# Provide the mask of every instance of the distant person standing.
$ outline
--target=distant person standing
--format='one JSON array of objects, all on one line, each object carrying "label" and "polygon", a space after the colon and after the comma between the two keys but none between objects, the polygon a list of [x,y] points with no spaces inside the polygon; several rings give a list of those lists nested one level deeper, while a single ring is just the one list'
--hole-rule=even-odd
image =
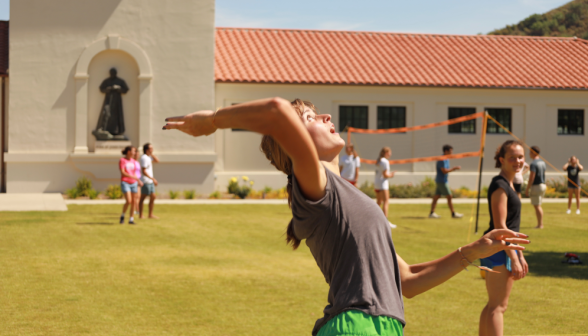
[{"label": "distant person standing", "polygon": [[[388,160],[391,156],[391,149],[388,147],[383,147],[380,152],[378,159],[376,161],[376,167],[375,174],[374,187],[376,194],[376,201],[378,205],[383,211],[386,218],[388,218],[389,196],[389,185],[388,178],[394,177],[395,172],[390,172],[390,164]],[[396,228],[396,226],[389,221],[389,226],[392,228]]]},{"label": "distant person standing", "polygon": [[544,197],[546,189],[545,178],[546,164],[539,156],[540,148],[536,146],[532,146],[530,150],[530,156],[533,160],[530,166],[530,175],[526,190],[526,195],[530,197],[531,203],[535,209],[538,224],[536,228],[541,230],[543,227],[543,211],[541,206],[543,197]]},{"label": "distant person standing", "polygon": [[[448,173],[461,169],[461,166],[456,166],[450,169],[450,164],[448,159],[444,159],[446,160],[437,161],[436,166],[436,189],[435,194],[433,198],[429,218],[440,218],[441,216],[435,213],[435,209],[437,204],[438,199],[442,196],[445,196],[447,198],[447,202],[452,214],[452,218],[460,218],[464,216],[459,213],[455,212],[452,202],[452,194],[448,184]],[[449,145],[444,145],[442,149],[443,151],[443,155],[451,155],[453,151],[453,147]]]},{"label": "distant person standing", "polygon": [[142,192],[141,197],[139,204],[139,214],[140,218],[143,218],[143,204],[146,197],[149,196],[149,218],[153,219],[157,219],[157,216],[153,215],[154,204],[155,198],[156,200],[155,188],[158,184],[158,181],[154,178],[153,171],[153,163],[158,163],[159,159],[154,155],[153,151],[153,147],[150,143],[146,143],[143,147],[144,154],[141,156],[140,163],[142,170],[142,178],[143,186],[141,189]]},{"label": "distant person standing", "polygon": [[135,175],[135,161],[133,158],[137,151],[135,147],[131,146],[127,146],[122,152],[124,156],[119,161],[119,167],[121,174],[121,189],[126,201],[123,207],[123,211],[120,217],[120,224],[124,224],[125,214],[130,205],[129,224],[135,224],[133,215],[134,213],[138,190],[138,186],[142,186],[143,182]]},{"label": "distant person standing", "polygon": [[357,186],[358,174],[359,176],[360,159],[352,144],[350,144],[345,147],[346,155],[341,156],[339,161],[341,165],[339,165],[341,177],[351,183],[352,185]]},{"label": "distant person standing", "polygon": [[563,166],[563,170],[567,171],[568,177],[568,208],[566,213],[569,214],[571,213],[571,207],[572,199],[573,195],[575,195],[577,207],[576,214],[579,215],[580,213],[580,183],[579,172],[583,170],[583,166],[579,162],[576,156],[572,156],[567,163]]},{"label": "distant person standing", "polygon": [[521,188],[524,181],[524,175],[528,172],[530,167],[529,166],[525,161],[523,164],[523,168],[518,172],[516,172],[516,173],[513,180],[513,186],[520,199],[522,198],[521,192]]}]

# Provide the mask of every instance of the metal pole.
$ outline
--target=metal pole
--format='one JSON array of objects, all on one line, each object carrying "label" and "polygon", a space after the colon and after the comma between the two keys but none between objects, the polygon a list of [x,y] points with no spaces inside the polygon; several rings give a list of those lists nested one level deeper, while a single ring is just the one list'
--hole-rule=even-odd
[{"label": "metal pole", "polygon": [[480,204],[481,191],[482,179],[483,163],[485,144],[488,116],[487,118],[487,113],[485,110],[482,126],[481,147],[480,152],[479,169],[478,182],[477,205],[476,216],[475,233],[479,232],[478,231],[479,212]]}]

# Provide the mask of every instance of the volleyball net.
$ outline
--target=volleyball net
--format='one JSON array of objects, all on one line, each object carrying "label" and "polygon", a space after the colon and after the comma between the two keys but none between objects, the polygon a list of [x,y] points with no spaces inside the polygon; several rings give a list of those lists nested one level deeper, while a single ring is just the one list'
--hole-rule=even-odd
[{"label": "volleyball net", "polygon": [[[455,118],[440,122],[417,126],[396,128],[374,130],[349,127],[346,128],[347,134],[347,143],[351,144],[351,138],[353,133],[362,134],[395,134],[426,130],[438,127],[447,126],[481,118],[485,118],[486,112],[479,112],[461,117]],[[482,154],[484,144],[485,132],[482,132],[482,137],[479,149],[475,151],[471,151],[454,154],[419,157],[402,159],[389,160],[390,165],[420,162],[438,161],[448,159],[458,159],[470,157],[476,157]],[[376,160],[371,160],[360,157],[361,163],[376,164]]]},{"label": "volleyball net", "polygon": [[[486,137],[488,130],[488,122],[491,121],[495,124],[491,127],[502,130],[500,133],[507,134],[521,143],[527,150],[532,150],[530,146],[524,141],[513,133],[506,127],[485,111],[484,111],[439,122],[416,126],[382,129],[376,129],[378,130],[348,127],[343,131],[347,131],[347,143],[351,145],[353,134],[379,135],[390,134],[399,134],[417,131],[435,130],[440,127],[454,125],[470,121],[474,123],[478,119],[482,119],[482,132],[478,142],[471,139],[464,141],[460,141],[457,149],[462,151],[458,153],[445,155],[427,155],[423,156],[389,160],[390,165],[438,161],[449,159],[460,159],[478,157],[477,200],[472,209],[472,215],[470,218],[470,226],[468,234],[468,242],[474,217],[474,208],[477,203],[477,209],[475,212],[475,232],[478,232],[478,225],[480,201],[480,196],[482,188],[482,177],[484,154],[486,143]],[[430,134],[422,137],[422,141],[415,137],[412,139],[413,143],[423,142],[427,142],[429,147],[433,150],[439,151],[442,139]],[[571,184],[579,188],[584,195],[588,196],[588,192],[574,181],[568,178],[567,173],[559,169],[543,156],[537,154],[545,163],[562,176]],[[362,163],[375,165],[377,161],[364,158],[359,154]],[[352,141],[358,143],[359,141]]]}]

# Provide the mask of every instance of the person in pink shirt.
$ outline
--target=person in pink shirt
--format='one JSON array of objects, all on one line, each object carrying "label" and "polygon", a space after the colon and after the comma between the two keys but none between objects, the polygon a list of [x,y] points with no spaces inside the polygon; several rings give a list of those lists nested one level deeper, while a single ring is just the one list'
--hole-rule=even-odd
[{"label": "person in pink shirt", "polygon": [[135,224],[133,216],[138,197],[138,186],[142,186],[143,184],[139,177],[135,174],[137,163],[133,158],[136,154],[137,150],[134,146],[127,146],[122,152],[123,156],[119,162],[119,168],[121,172],[121,189],[126,201],[123,207],[123,211],[120,217],[120,224],[124,224],[124,216],[130,204],[130,213],[129,224]]}]

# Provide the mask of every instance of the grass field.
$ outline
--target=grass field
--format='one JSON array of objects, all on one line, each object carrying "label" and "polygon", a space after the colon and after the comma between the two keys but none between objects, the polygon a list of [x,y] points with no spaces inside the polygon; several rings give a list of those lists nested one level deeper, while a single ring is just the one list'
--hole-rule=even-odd
[{"label": "grass field", "polygon": [[[291,215],[286,205],[159,205],[156,210],[161,220],[140,220],[136,226],[116,224],[121,205],[70,205],[68,212],[0,213],[0,335],[309,335],[326,302],[328,288],[306,245],[293,253],[284,243],[283,233]],[[568,335],[588,334],[588,266],[569,266],[561,263],[564,252],[577,252],[588,263],[588,209],[581,215],[564,215],[565,204],[545,204],[546,230],[533,230],[535,219],[530,205],[523,205],[522,231],[530,234],[531,244],[526,253],[531,275],[515,284],[505,322],[505,335]],[[407,325],[405,335],[476,335],[479,314],[486,301],[484,282],[477,271],[470,267],[440,287],[405,302]],[[410,264],[437,258],[466,243],[469,219],[451,220],[444,204],[438,211],[444,218],[437,220],[424,219],[429,205],[392,205],[390,220],[400,226],[392,234],[398,253]],[[469,216],[471,205],[458,205],[457,210]],[[489,220],[485,205],[481,220],[484,230]]]}]

